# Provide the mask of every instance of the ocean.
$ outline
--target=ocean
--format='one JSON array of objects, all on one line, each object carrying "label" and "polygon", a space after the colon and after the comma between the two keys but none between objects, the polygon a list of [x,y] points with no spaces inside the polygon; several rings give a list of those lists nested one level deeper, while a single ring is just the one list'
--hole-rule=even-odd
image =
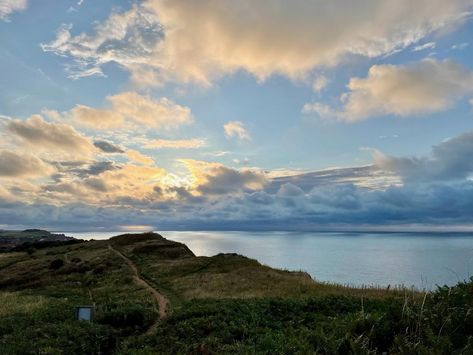
[{"label": "ocean", "polygon": [[[182,231],[164,231],[159,233],[169,239],[184,243],[198,256],[210,256],[220,253],[238,253],[256,259],[263,264],[282,269],[306,271],[316,280],[355,286],[398,286],[415,287],[419,289],[435,289],[436,285],[453,285],[473,275],[473,234],[463,233],[386,233],[284,232]],[[62,232],[67,235],[85,239],[105,239],[125,232]]]}]

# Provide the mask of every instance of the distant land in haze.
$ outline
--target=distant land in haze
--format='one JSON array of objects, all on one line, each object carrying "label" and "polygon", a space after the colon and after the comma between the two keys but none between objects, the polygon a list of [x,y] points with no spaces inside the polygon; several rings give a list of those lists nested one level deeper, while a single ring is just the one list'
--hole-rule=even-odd
[{"label": "distant land in haze", "polygon": [[66,236],[65,234],[52,233],[48,231],[39,229],[28,229],[20,231],[8,230],[0,230],[0,252],[11,251],[19,251],[33,245],[39,247],[53,246],[54,244],[71,243],[78,242],[75,238]]}]

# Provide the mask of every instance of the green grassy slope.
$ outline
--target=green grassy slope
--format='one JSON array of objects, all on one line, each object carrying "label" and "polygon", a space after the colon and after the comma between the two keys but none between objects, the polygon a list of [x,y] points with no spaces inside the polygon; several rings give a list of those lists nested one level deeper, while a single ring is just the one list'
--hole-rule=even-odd
[{"label": "green grassy slope", "polygon": [[[196,257],[185,245],[169,241],[156,234],[125,235],[106,241],[97,241],[40,249],[31,254],[21,252],[0,254],[0,348],[2,354],[99,354],[252,353],[283,354],[302,353],[426,353],[470,353],[473,330],[473,285],[467,283],[425,295],[399,290],[349,288],[314,282],[306,273],[277,270],[261,265],[256,261],[234,254],[223,254],[212,257]],[[95,304],[96,310],[94,323],[74,320],[76,305]],[[157,302],[149,288],[164,296],[168,301],[165,319],[159,319]]]}]

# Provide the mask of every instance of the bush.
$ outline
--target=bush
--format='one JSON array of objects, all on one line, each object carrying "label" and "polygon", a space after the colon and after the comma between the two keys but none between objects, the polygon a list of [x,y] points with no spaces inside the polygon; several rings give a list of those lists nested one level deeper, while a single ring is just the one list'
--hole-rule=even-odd
[{"label": "bush", "polygon": [[102,324],[111,326],[117,328],[125,329],[127,331],[144,330],[153,324],[156,317],[151,307],[148,305],[137,303],[125,303],[121,304],[107,304],[99,307],[97,313],[96,322]]},{"label": "bush", "polygon": [[50,264],[49,269],[56,270],[57,270],[63,266],[64,266],[64,261],[61,259],[54,259]]}]

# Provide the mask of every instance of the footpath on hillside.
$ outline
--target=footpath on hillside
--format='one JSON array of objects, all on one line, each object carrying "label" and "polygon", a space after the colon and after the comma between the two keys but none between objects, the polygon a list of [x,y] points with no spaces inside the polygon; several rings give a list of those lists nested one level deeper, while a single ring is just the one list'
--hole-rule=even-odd
[{"label": "footpath on hillside", "polygon": [[[114,252],[124,260],[131,270],[133,275],[132,275],[135,282],[139,285],[148,290],[152,296],[155,302],[158,306],[159,318],[162,319],[166,317],[166,313],[167,305],[169,302],[167,298],[163,296],[163,295],[144,279],[140,275],[139,271],[137,267],[131,259],[118,250],[114,248],[110,243],[107,247]],[[153,325],[150,330],[154,328]]]}]

